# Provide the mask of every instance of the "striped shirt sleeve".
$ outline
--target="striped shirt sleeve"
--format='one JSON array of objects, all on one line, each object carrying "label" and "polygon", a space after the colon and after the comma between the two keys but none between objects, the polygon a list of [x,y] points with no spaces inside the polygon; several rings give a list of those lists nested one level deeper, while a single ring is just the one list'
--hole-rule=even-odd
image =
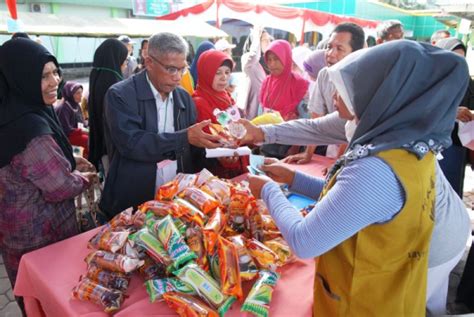
[{"label": "striped shirt sleeve", "polygon": [[57,202],[74,197],[81,193],[88,185],[88,180],[80,175],[78,171],[70,172],[71,168],[70,164],[64,156],[62,151],[51,135],[42,135],[31,140],[24,151],[13,158],[12,165],[19,170],[22,176],[32,182],[36,187],[40,189],[43,196],[46,201]]},{"label": "striped shirt sleeve", "polygon": [[[311,258],[323,254],[371,224],[384,222],[393,218],[402,208],[405,198],[404,191],[401,184],[389,166],[379,158],[373,157],[368,157],[353,162],[344,168],[338,176],[337,181],[328,193],[304,219],[299,212],[288,201],[276,183],[272,182],[265,184],[262,190],[262,197],[282,234],[296,255],[301,258]],[[306,178],[307,182],[306,187],[313,186],[311,178]],[[301,184],[297,187],[306,185]]]}]

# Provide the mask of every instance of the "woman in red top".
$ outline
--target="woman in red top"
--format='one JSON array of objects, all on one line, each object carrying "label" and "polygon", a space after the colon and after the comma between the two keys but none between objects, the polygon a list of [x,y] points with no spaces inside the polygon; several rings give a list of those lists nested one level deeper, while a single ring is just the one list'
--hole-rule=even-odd
[{"label": "woman in red top", "polygon": [[[196,88],[192,96],[196,106],[197,112],[197,123],[209,119],[214,123],[218,123],[214,114],[216,108],[220,110],[225,111],[233,107],[235,111],[238,111],[234,101],[230,95],[225,89],[227,87],[234,63],[228,55],[222,52],[214,50],[210,50],[203,53],[199,58],[197,67],[198,79]],[[244,173],[244,169],[248,164],[248,158],[230,157],[223,157],[215,160],[210,158],[206,167],[215,175],[224,178],[232,178]]]}]

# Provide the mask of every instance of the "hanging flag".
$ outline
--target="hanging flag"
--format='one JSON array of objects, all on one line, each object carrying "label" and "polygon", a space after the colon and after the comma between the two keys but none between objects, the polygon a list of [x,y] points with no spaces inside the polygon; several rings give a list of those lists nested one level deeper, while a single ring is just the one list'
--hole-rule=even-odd
[{"label": "hanging flag", "polygon": [[23,26],[22,22],[18,19],[16,0],[6,0],[6,3],[10,14],[10,18],[7,19],[7,31],[10,33],[22,32],[23,30]]}]

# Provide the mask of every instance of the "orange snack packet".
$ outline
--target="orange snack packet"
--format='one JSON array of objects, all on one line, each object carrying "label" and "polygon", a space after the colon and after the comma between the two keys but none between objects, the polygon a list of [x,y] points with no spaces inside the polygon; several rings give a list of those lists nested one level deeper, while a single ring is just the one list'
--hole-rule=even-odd
[{"label": "orange snack packet", "polygon": [[217,207],[219,206],[219,202],[214,198],[200,189],[194,187],[190,187],[183,190],[183,192],[179,195],[198,208],[206,214],[208,214]]},{"label": "orange snack packet", "polygon": [[179,316],[184,317],[219,317],[219,314],[202,301],[190,295],[174,292],[170,292],[163,294],[163,297],[170,308],[175,310]]},{"label": "orange snack packet", "polygon": [[256,263],[260,269],[272,269],[276,267],[278,263],[279,259],[277,254],[268,247],[262,243],[257,240],[253,239],[248,239],[246,242],[247,249]]},{"label": "orange snack packet", "polygon": [[160,186],[157,191],[155,195],[155,200],[173,200],[173,199],[178,192],[178,182],[175,180],[173,180]]}]

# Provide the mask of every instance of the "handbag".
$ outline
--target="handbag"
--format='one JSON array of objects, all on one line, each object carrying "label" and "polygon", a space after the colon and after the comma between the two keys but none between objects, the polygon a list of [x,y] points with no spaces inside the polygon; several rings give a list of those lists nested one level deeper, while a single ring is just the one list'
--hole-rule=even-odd
[{"label": "handbag", "polygon": [[[76,215],[77,221],[80,232],[85,232],[100,226],[107,223],[107,218],[101,211],[98,205],[100,198],[102,194],[102,187],[100,181],[97,179],[93,181],[90,187],[86,189],[83,193],[77,197],[76,204],[77,202]],[[87,203],[83,207],[83,200]]]}]

